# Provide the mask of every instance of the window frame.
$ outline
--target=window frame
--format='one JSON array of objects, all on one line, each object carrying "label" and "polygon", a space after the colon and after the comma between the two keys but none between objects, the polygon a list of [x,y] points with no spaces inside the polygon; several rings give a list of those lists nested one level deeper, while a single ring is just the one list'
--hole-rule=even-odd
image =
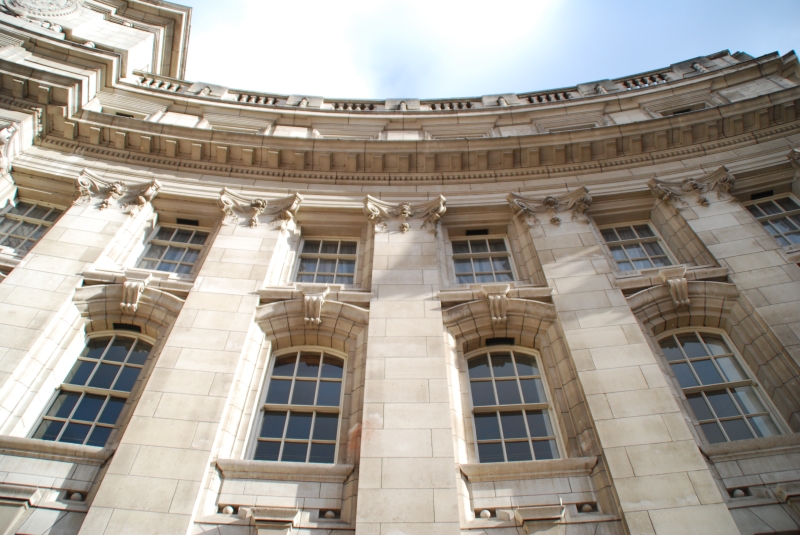
[{"label": "window frame", "polygon": [[[38,238],[33,241],[33,245],[27,251],[21,252],[16,248],[0,244],[0,254],[5,254],[17,258],[22,258],[29,253],[32,248],[40,241],[67,211],[68,207],[52,203],[40,201],[23,197],[18,197],[15,199],[9,200],[4,208],[0,209],[0,220],[7,218],[11,220],[44,226],[48,229]],[[15,214],[9,214],[10,210],[22,202],[39,206],[62,212],[55,219],[51,221]],[[33,238],[28,237],[24,237],[25,241],[29,241]],[[8,234],[1,234],[0,239],[1,239]]]},{"label": "window frame", "polygon": [[[740,442],[737,440],[729,440],[713,443],[708,440],[701,426],[700,421],[690,404],[687,396],[705,392],[726,391],[740,387],[751,387],[760,401],[765,407],[773,422],[783,435],[793,433],[762,386],[725,331],[717,328],[689,326],[668,330],[654,337],[661,361],[666,368],[665,372],[671,378],[679,393],[685,414],[691,421],[700,440],[709,445]],[[732,355],[747,379],[705,385],[701,384],[697,386],[684,388],[680,384],[661,346],[662,339],[689,333],[714,335],[721,337],[731,352],[723,355]],[[747,421],[749,414],[746,414],[736,405],[741,414],[737,417],[719,417],[711,406],[713,418],[723,432],[723,436],[728,438],[723,426],[719,424],[721,420],[741,418],[746,421],[747,428],[752,432],[751,424]],[[708,358],[714,360],[718,355],[713,355],[709,353]],[[758,436],[754,433],[752,439],[767,438]],[[690,357],[685,362],[689,362],[694,358]],[[715,370],[720,367],[715,362]],[[707,418],[704,422],[711,422]],[[720,376],[725,379],[724,374]]]},{"label": "window frame", "polygon": [[[299,345],[273,352],[269,357],[269,362],[257,399],[256,411],[254,411],[247,448],[245,448],[245,459],[252,461],[270,463],[290,463],[300,465],[323,466],[331,466],[339,464],[339,457],[342,439],[341,435],[343,414],[345,397],[347,393],[348,356],[342,352],[325,346],[315,345]],[[320,352],[342,360],[343,364],[339,404],[335,406],[303,405],[296,405],[291,403],[281,404],[269,404],[266,400],[273,377],[274,366],[279,359],[293,353],[297,355],[303,352]],[[284,445],[287,441],[286,432],[290,415],[292,411],[311,413],[315,419],[318,412],[338,415],[333,463],[314,463],[309,460],[313,438],[313,423],[309,433],[309,437],[306,441],[309,445],[306,455],[306,461],[302,462],[286,461],[280,460]],[[255,460],[255,455],[263,422],[263,414],[267,411],[282,411],[287,413],[283,435],[280,439],[281,448],[279,452],[279,460],[275,461],[263,460]],[[292,389],[297,376],[296,367],[292,376]],[[317,383],[321,382],[321,368],[320,373],[317,377]],[[293,389],[289,391],[290,402]]]},{"label": "window frame", "polygon": [[[173,276],[184,278],[194,278],[202,265],[210,248],[214,228],[173,223],[163,223],[159,222],[154,227],[147,235],[144,241],[144,249],[133,264],[135,268],[157,273],[163,273]],[[153,257],[146,257],[146,254],[153,243],[167,247],[172,246],[184,247],[199,251],[197,258],[193,264],[190,273],[180,273],[176,271],[165,271],[143,267],[139,264]],[[206,242],[202,245],[162,240],[154,238],[162,228],[168,228],[191,231],[199,231],[207,233]],[[181,265],[182,263],[179,259],[175,265]]]},{"label": "window frame", "polygon": [[[147,377],[156,347],[156,340],[144,333],[121,330],[105,330],[88,333],[85,338],[83,347],[64,377],[53,392],[27,435],[29,438],[51,442],[59,442],[58,437],[62,436],[67,425],[63,426],[55,440],[49,440],[34,437],[40,426],[45,420],[88,423],[83,420],[73,420],[71,417],[80,404],[84,396],[89,395],[105,396],[106,399],[91,424],[91,429],[87,432],[84,442],[88,440],[98,423],[99,418],[111,398],[121,398],[125,401],[116,422],[112,425],[104,424],[100,427],[110,427],[111,431],[109,436],[122,425],[120,418],[128,403],[132,398],[137,399],[139,389],[136,383]],[[130,391],[97,388],[88,385],[91,377],[96,373],[111,342],[109,341],[99,359],[85,359],[80,354],[88,347],[90,340],[118,336],[142,341],[152,346],[145,360],[141,365],[132,364],[133,367],[137,367],[141,370]],[[47,414],[62,391],[79,394],[79,398],[68,417],[47,416]],[[68,375],[82,361],[94,361],[98,363],[86,380],[87,385],[76,385],[65,382]],[[130,365],[125,361],[119,363],[120,367]],[[108,447],[111,443],[108,439],[103,447]],[[121,377],[118,371],[115,381]],[[129,349],[126,359],[131,354]]]},{"label": "window frame", "polygon": [[[513,251],[507,234],[487,234],[485,235],[448,237],[450,247],[450,251],[448,261],[454,277],[453,284],[460,286],[467,286],[473,284],[508,284],[521,282],[516,268]],[[458,273],[455,267],[455,260],[465,258],[490,258],[494,253],[495,257],[499,254],[505,254],[509,261],[511,269],[512,280],[508,281],[474,282],[458,282]],[[503,239],[507,251],[499,253],[488,251],[485,253],[455,253],[453,246],[454,242],[474,240],[480,240],[482,239],[487,241],[495,239]],[[492,267],[492,276],[497,277],[493,266]],[[472,276],[476,275],[473,264]]]},{"label": "window frame", "polygon": [[[783,250],[790,252],[800,251],[800,242],[793,243],[785,237],[786,235],[782,232],[778,235],[771,234],[763,224],[776,219],[785,218],[796,217],[800,218],[800,209],[792,211],[783,211],[777,214],[768,214],[760,217],[755,215],[750,211],[749,207],[768,202],[774,202],[781,199],[787,198],[794,202],[796,205],[800,206],[800,199],[791,192],[787,192],[770,196],[741,203],[747,211],[761,226],[765,233],[771,237]],[[778,238],[780,236],[789,243],[786,245],[781,244]],[[796,233],[800,236],[800,230]]]},{"label": "window frame", "polygon": [[[651,220],[648,219],[644,220],[624,221],[617,223],[595,225],[598,232],[599,241],[603,245],[608,259],[612,262],[613,270],[616,274],[626,276],[639,274],[647,271],[665,269],[683,265],[685,264],[677,259],[660,233],[657,228],[653,225]],[[631,270],[622,270],[611,249],[612,245],[621,245],[620,246],[645,243],[646,242],[658,242],[664,251],[666,257],[670,260],[671,264],[667,266],[655,266],[647,268],[635,268]],[[641,238],[626,240],[620,240],[616,242],[607,242],[603,234],[603,230],[612,229],[616,229],[620,227],[628,227],[633,228],[641,225],[647,225],[654,235],[652,238]],[[648,259],[652,261],[650,256],[645,249]],[[629,261],[632,265],[634,261]]]},{"label": "window frame", "polygon": [[[346,288],[353,288],[359,286],[358,278],[359,262],[361,252],[361,240],[357,237],[314,236],[309,236],[303,235],[300,239],[295,262],[292,271],[291,280],[291,284],[316,284],[341,285]],[[339,259],[354,260],[354,270],[352,274],[353,280],[353,284],[347,284],[332,282],[327,283],[319,282],[301,282],[297,280],[300,270],[301,261],[303,257],[329,260],[333,259],[337,260],[337,267]],[[318,253],[302,253],[306,240],[313,241],[336,241],[340,244],[344,241],[356,243],[356,252],[354,255]],[[316,270],[314,273],[315,280],[318,273]]]},{"label": "window frame", "polygon": [[[471,422],[473,447],[476,463],[488,466],[520,462],[526,462],[554,460],[566,458],[566,450],[561,433],[560,425],[557,419],[541,353],[536,350],[517,345],[498,345],[494,346],[485,346],[466,353],[463,358],[464,368],[463,372],[466,384],[466,393],[469,400],[469,415]],[[475,413],[492,413],[524,411],[542,411],[547,413],[552,427],[558,455],[557,459],[536,459],[531,445],[532,460],[528,461],[508,461],[501,421],[497,418],[501,436],[500,441],[503,446],[504,461],[498,462],[491,462],[481,463],[478,445],[477,428],[475,421]],[[475,406],[471,388],[471,382],[469,374],[469,361],[477,357],[491,353],[506,351],[522,354],[534,358],[539,368],[543,391],[547,400],[546,403],[525,403],[522,397],[522,404]],[[527,418],[523,417],[528,435],[527,440],[529,444],[535,438],[531,435]],[[493,374],[490,378],[496,395],[496,387]],[[514,376],[518,385],[520,377],[518,373]]]}]

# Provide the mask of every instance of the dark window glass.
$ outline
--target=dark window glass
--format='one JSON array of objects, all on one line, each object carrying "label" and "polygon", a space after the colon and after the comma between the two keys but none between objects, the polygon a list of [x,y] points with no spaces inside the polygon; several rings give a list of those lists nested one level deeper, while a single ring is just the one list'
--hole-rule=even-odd
[{"label": "dark window glass", "polygon": [[265,438],[282,438],[283,436],[287,413],[285,412],[265,411],[262,422],[260,437]]},{"label": "dark window glass", "polygon": [[275,442],[259,441],[256,447],[255,460],[270,461],[278,461],[281,443],[279,442]]},{"label": "dark window glass", "polygon": [[509,462],[532,460],[532,456],[529,441],[525,441],[523,442],[505,442],[507,458]]},{"label": "dark window glass", "polygon": [[266,402],[273,404],[286,404],[288,401],[292,382],[289,380],[279,380],[273,379],[270,383]]},{"label": "dark window glass", "polygon": [[317,413],[315,418],[313,436],[313,440],[336,440],[337,436],[338,420],[338,414],[333,414]]},{"label": "dark window glass", "polygon": [[281,460],[285,462],[305,462],[308,446],[308,442],[285,442],[284,445]]},{"label": "dark window glass", "polygon": [[481,463],[504,462],[505,460],[503,453],[503,448],[502,443],[498,442],[494,443],[479,443],[478,446],[479,455]]},{"label": "dark window glass", "polygon": [[335,444],[317,443],[312,443],[309,458],[309,463],[334,463],[335,448]]}]

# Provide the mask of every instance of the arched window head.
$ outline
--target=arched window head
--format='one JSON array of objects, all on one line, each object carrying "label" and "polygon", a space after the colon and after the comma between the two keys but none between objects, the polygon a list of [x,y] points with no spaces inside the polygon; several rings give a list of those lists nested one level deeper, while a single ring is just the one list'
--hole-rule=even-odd
[{"label": "arched window head", "polygon": [[546,387],[539,360],[534,353],[511,347],[500,347],[476,351],[468,356],[468,373],[470,385],[475,436],[479,461],[483,463],[539,460],[559,458],[559,451]]},{"label": "arched window head", "polygon": [[707,442],[716,443],[764,437],[783,434],[781,426],[773,415],[757,383],[746,370],[723,335],[709,332],[685,331],[667,335],[659,340],[659,344],[672,372],[683,391],[697,424]]},{"label": "arched window head", "polygon": [[124,332],[91,337],[72,369],[67,375],[56,396],[33,433],[32,438],[101,447],[105,445],[136,382],[152,350],[152,343],[133,333]]},{"label": "arched window head", "polygon": [[327,349],[304,349],[279,353],[274,359],[262,407],[261,427],[256,440],[254,455],[254,460],[310,463],[335,463],[340,423],[343,378],[345,374],[345,360]]}]

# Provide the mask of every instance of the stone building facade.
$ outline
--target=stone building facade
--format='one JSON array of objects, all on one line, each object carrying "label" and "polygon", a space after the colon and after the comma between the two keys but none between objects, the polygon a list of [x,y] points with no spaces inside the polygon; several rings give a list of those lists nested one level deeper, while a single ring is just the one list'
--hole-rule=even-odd
[{"label": "stone building facade", "polygon": [[757,57],[725,51],[629,77],[540,92],[447,99],[331,100],[316,96],[258,93],[184,79],[190,9],[158,0],[1,0],[0,22],[0,533],[32,535],[206,534],[511,535],[540,533],[570,535],[798,534],[800,525],[800,68],[795,53]]}]

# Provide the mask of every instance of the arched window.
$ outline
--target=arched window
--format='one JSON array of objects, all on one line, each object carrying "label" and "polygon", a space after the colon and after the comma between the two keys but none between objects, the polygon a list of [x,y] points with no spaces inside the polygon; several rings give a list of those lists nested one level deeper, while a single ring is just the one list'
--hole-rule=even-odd
[{"label": "arched window", "polygon": [[152,349],[151,343],[133,332],[118,332],[111,334],[92,336],[73,367],[66,377],[55,397],[33,434],[31,438],[101,447],[105,445]]},{"label": "arched window", "polygon": [[254,455],[254,460],[312,463],[335,463],[338,442],[345,360],[326,349],[301,348],[284,352],[275,357],[262,408],[261,428],[256,440]]},{"label": "arched window", "polygon": [[484,463],[538,460],[559,458],[559,452],[544,381],[539,361],[534,354],[510,347],[502,347],[495,349],[483,349],[468,356],[468,372],[470,385],[475,438],[478,452],[479,462]]},{"label": "arched window", "polygon": [[711,444],[783,434],[782,426],[774,416],[757,383],[740,363],[738,358],[723,335],[709,332],[685,331],[666,335],[658,341],[661,349],[690,406],[697,423],[707,441]]}]

